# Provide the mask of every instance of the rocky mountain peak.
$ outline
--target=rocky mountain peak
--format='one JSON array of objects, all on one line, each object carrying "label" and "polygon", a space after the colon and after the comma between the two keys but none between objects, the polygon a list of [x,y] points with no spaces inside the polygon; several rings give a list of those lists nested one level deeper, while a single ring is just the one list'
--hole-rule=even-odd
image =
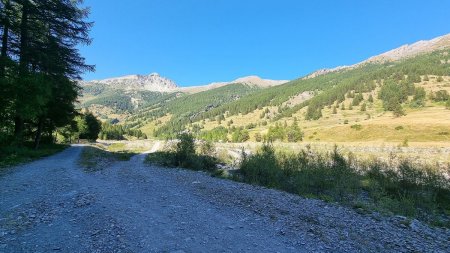
[{"label": "rocky mountain peak", "polygon": [[152,73],[148,75],[130,75],[119,77],[93,81],[89,82],[85,82],[86,85],[99,83],[108,85],[112,88],[128,90],[144,90],[162,92],[168,92],[173,91],[178,88],[177,84],[173,81],[167,78],[161,76],[157,73]]}]

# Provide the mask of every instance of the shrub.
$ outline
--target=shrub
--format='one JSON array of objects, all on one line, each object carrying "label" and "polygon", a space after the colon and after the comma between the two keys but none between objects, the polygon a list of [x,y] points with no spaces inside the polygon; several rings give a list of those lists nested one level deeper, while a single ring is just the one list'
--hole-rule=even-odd
[{"label": "shrub", "polygon": [[262,140],[262,135],[259,133],[255,133],[255,141],[257,142],[261,142]]},{"label": "shrub", "polygon": [[179,166],[180,167],[196,170],[200,170],[213,171],[216,169],[216,165],[219,161],[212,155],[215,153],[215,149],[211,142],[204,142],[200,147],[200,155],[195,152],[196,147],[194,137],[189,133],[183,133],[178,135],[178,141],[174,147],[169,147],[164,151],[152,153],[147,156],[146,161],[156,163],[164,166],[175,167]]},{"label": "shrub", "polygon": [[221,141],[228,141],[227,134],[228,136],[228,129],[223,126],[218,126],[208,131],[206,130],[200,132],[197,136],[197,138],[208,141],[212,141],[216,142]]},{"label": "shrub", "polygon": [[209,141],[202,141],[200,145],[200,154],[203,155],[210,156],[214,156],[216,149],[213,142]]},{"label": "shrub", "polygon": [[351,126],[352,129],[357,130],[361,130],[362,128],[363,127],[359,124],[355,124]]},{"label": "shrub", "polygon": [[363,103],[360,108],[361,113],[362,112],[364,112],[368,109],[365,107],[367,107],[366,103]]},{"label": "shrub", "polygon": [[[427,220],[432,216],[438,219],[450,211],[450,184],[443,173],[436,169],[425,165],[420,166],[408,160],[400,160],[396,163],[377,161],[378,160],[359,162],[350,155],[346,158],[338,151],[337,146],[331,153],[323,154],[313,152],[308,148],[296,154],[275,153],[272,145],[264,144],[260,150],[253,155],[244,157],[239,171],[241,175],[240,179],[247,183],[256,184],[279,189],[309,197],[317,197],[327,201],[337,201],[351,205],[360,201],[359,197],[364,191],[370,198],[366,204],[378,210],[386,211]],[[429,215],[423,215],[425,211]]]},{"label": "shrub", "polygon": [[241,164],[240,171],[242,174],[245,182],[253,184],[263,185],[269,187],[279,187],[281,182],[283,181],[281,177],[282,177],[281,169],[275,157],[275,152],[273,146],[266,144],[264,144],[259,152],[257,152],[254,156],[248,157],[243,157]]},{"label": "shrub", "polygon": [[425,88],[420,87],[415,89],[415,93],[412,101],[411,102],[410,106],[413,108],[423,107],[425,105],[425,101],[426,93],[424,89]]},{"label": "shrub", "polygon": [[364,99],[362,94],[360,93],[358,93],[353,100],[351,105],[356,106],[358,106]]},{"label": "shrub", "polygon": [[408,140],[409,139],[405,138],[402,143],[402,147],[408,147],[409,146],[408,141]]},{"label": "shrub", "polygon": [[433,97],[433,100],[437,102],[446,101],[448,101],[450,98],[450,96],[446,90],[440,90],[436,92],[435,92],[432,97]]},{"label": "shrub", "polygon": [[236,128],[232,133],[232,141],[235,142],[244,142],[250,139],[249,133],[248,130],[239,128]]}]

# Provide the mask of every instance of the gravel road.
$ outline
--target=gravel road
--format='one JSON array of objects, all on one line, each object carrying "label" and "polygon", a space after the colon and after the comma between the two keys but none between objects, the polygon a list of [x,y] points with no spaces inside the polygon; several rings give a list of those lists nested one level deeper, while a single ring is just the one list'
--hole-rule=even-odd
[{"label": "gravel road", "polygon": [[344,207],[268,189],[215,178],[201,172],[156,167],[143,164],[144,154],[133,157],[130,161],[120,162],[96,172],[86,172],[76,163],[84,146],[72,146],[59,154],[28,164],[9,169],[0,176],[0,252],[305,252],[450,252],[450,230],[431,228],[415,220],[409,221],[402,217],[383,217],[377,214],[363,215]]}]

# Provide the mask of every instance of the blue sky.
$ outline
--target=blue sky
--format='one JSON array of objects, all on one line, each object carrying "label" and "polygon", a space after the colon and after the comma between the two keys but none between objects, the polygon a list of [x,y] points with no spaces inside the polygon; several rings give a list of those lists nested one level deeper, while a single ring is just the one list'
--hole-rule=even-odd
[{"label": "blue sky", "polygon": [[401,45],[450,33],[450,1],[438,0],[421,1],[417,0],[380,0],[376,1],[352,0],[331,1],[270,0],[139,0],[121,1],[99,0],[85,0],[85,5],[91,8],[90,20],[96,22],[90,34],[94,41],[90,46],[81,48],[81,52],[90,64],[96,64],[96,72],[84,74],[84,79],[89,80],[132,74],[146,74],[156,72],[175,81],[180,86],[198,85],[218,81],[229,81],[242,76],[255,75],[271,79],[294,79],[318,69],[352,64]]}]

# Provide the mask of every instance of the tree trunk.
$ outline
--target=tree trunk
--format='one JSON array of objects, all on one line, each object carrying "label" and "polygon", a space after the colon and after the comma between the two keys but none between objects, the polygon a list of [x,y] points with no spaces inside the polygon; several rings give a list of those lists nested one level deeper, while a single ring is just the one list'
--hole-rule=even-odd
[{"label": "tree trunk", "polygon": [[[27,75],[28,62],[27,58],[28,42],[28,2],[24,1],[22,5],[22,12],[20,30],[20,44],[19,53],[20,57],[19,62],[19,78]],[[14,138],[17,145],[22,145],[23,141],[23,137],[24,121],[22,116],[16,110],[15,121],[15,127]],[[20,106],[19,104],[15,106]]]},{"label": "tree trunk", "polygon": [[42,117],[40,117],[38,121],[38,125],[35,137],[34,144],[34,148],[37,149],[39,148],[39,146],[41,139],[42,134],[43,126],[44,121]]},{"label": "tree trunk", "polygon": [[2,41],[2,45],[0,57],[1,57],[0,62],[0,78],[6,77],[5,76],[6,63],[8,46],[9,26],[9,16],[7,12],[8,12],[9,8],[9,1],[7,1],[5,5],[4,13],[4,20],[3,25],[4,23]]},{"label": "tree trunk", "polygon": [[6,77],[5,76],[6,68],[7,50],[8,37],[9,29],[8,24],[5,24],[3,32],[2,41],[1,57],[0,64],[0,78]]},{"label": "tree trunk", "polygon": [[19,71],[21,76],[27,74],[29,62],[28,61],[28,22],[28,2],[24,1],[22,5],[22,12],[20,28],[20,49],[19,47],[20,52],[19,53],[20,57],[19,61],[20,67]]},{"label": "tree trunk", "polygon": [[24,123],[22,117],[16,115],[14,119],[14,140],[16,145],[21,146],[23,142],[23,133]]}]

